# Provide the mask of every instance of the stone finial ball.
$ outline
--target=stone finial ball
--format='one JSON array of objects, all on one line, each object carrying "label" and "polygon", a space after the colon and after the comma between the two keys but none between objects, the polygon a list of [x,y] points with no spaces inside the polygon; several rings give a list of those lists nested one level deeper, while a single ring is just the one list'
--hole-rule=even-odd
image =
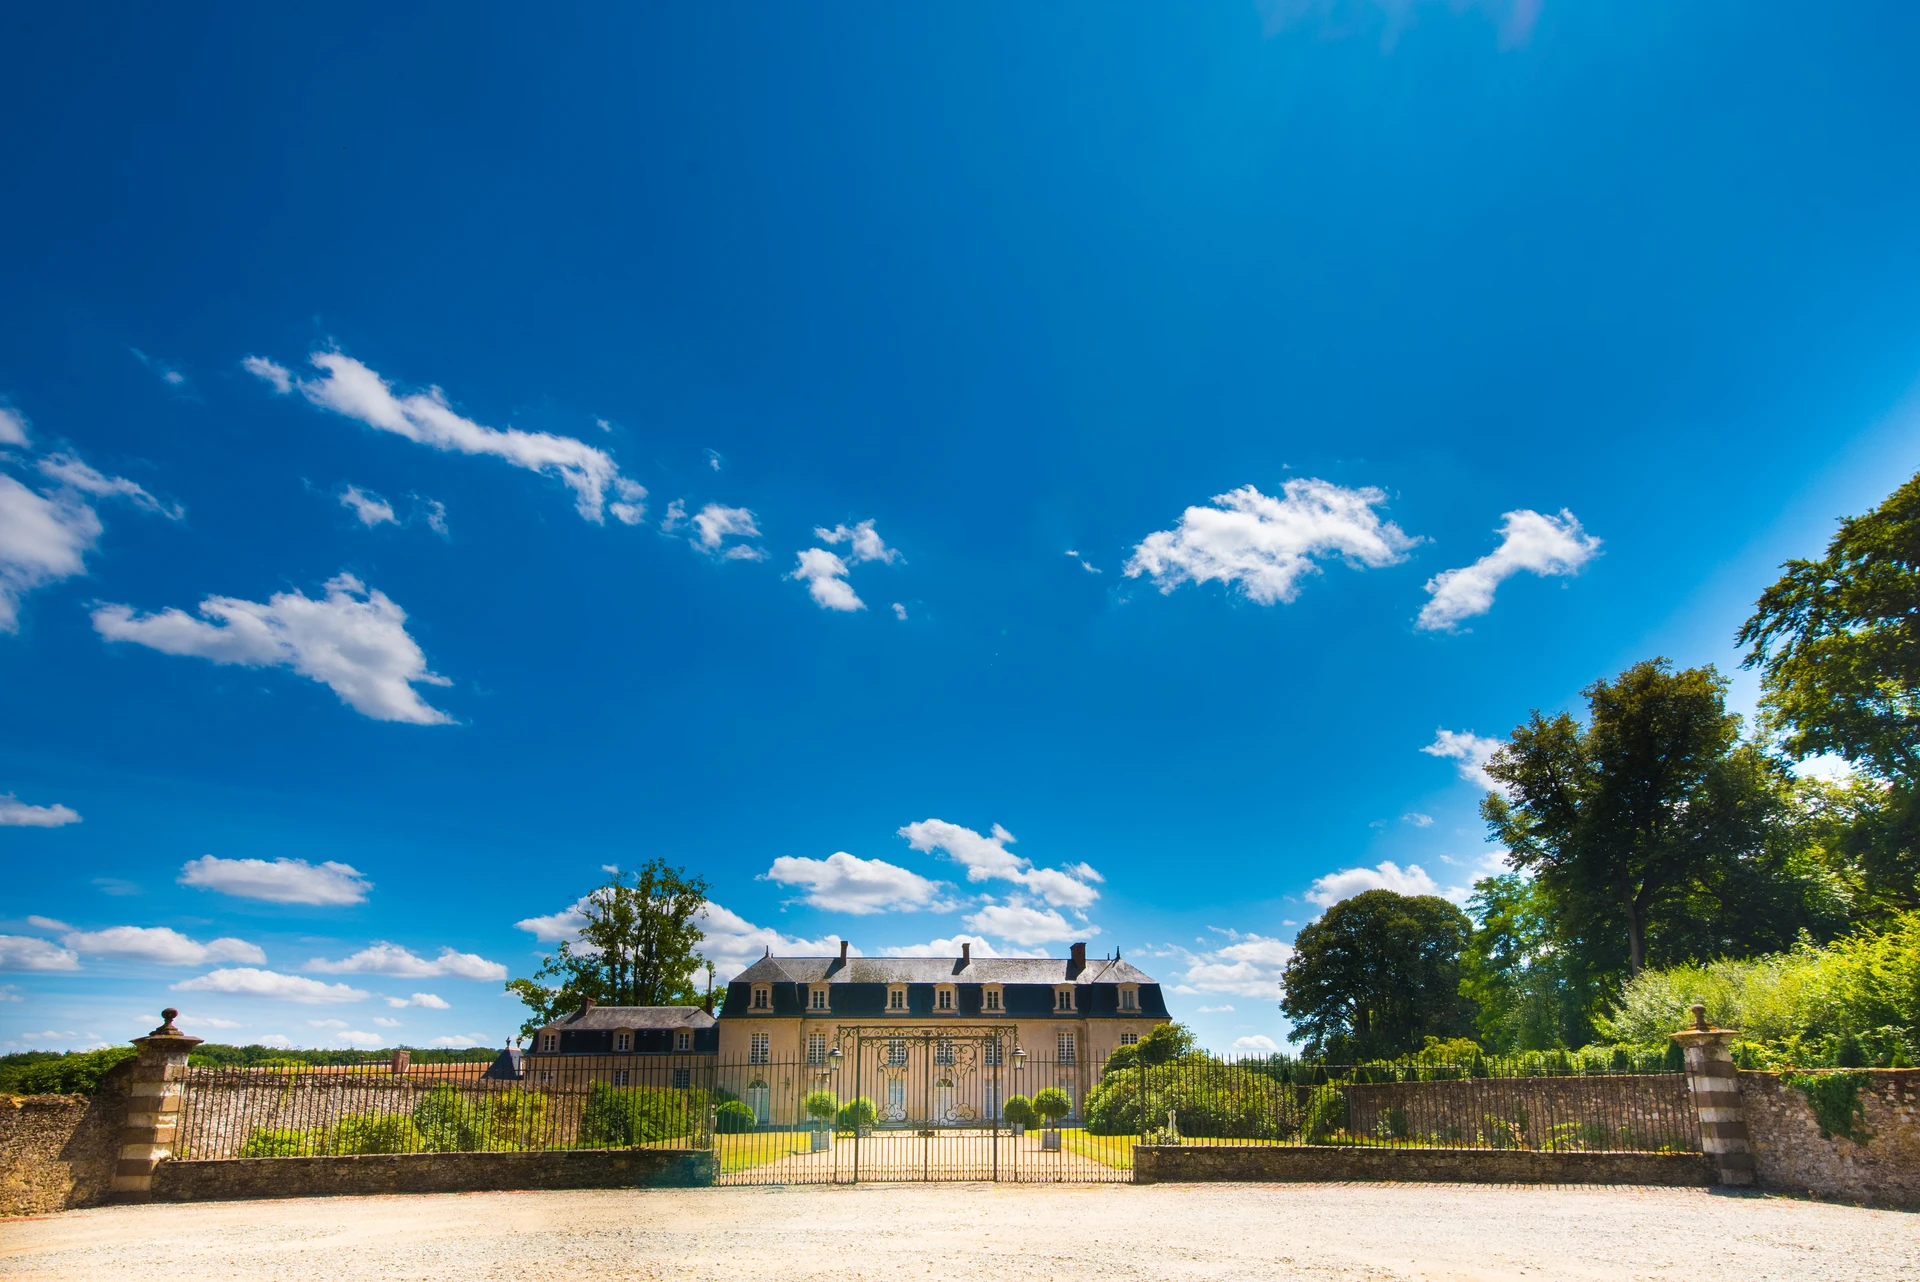
[{"label": "stone finial ball", "polygon": [[178,1015],[178,1010],[170,1007],[162,1010],[163,1021],[168,1022],[172,1022]]},{"label": "stone finial ball", "polygon": [[1705,1015],[1705,1006],[1701,1003],[1694,1003],[1689,1007],[1694,1019],[1696,1030],[1705,1030],[1707,1026]]}]

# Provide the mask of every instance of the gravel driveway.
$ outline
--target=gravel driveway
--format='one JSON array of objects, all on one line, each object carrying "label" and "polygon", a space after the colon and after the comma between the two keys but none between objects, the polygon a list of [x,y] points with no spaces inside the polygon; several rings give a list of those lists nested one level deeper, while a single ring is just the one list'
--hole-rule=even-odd
[{"label": "gravel driveway", "polygon": [[1243,1279],[1686,1279],[1690,1282],[1920,1278],[1920,1215],[1694,1189],[1427,1185],[1291,1185],[1017,1186],[924,1184],[411,1196],[106,1208],[0,1223],[0,1277],[28,1279],[401,1279],[650,1278],[722,1282],[924,1278],[947,1282],[1038,1278]]}]

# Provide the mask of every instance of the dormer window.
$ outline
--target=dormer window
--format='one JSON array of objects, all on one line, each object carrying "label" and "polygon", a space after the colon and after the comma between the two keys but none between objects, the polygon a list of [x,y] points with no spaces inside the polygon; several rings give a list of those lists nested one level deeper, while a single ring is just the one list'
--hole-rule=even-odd
[{"label": "dormer window", "polygon": [[902,986],[894,986],[889,989],[887,1010],[891,1012],[904,1013],[907,1009],[907,996],[906,989]]},{"label": "dormer window", "polygon": [[936,990],[935,1001],[935,1010],[944,1013],[952,1013],[956,1008],[954,989],[948,987],[942,987]]},{"label": "dormer window", "polygon": [[622,1030],[616,1032],[614,1036],[614,1048],[616,1052],[630,1052],[633,1048],[633,1034],[629,1031]]},{"label": "dormer window", "polygon": [[692,1033],[688,1031],[680,1031],[675,1034],[675,1051],[684,1051],[692,1050]]},{"label": "dormer window", "polygon": [[557,1052],[558,1046],[558,1033],[547,1032],[541,1035],[540,1044],[541,1051],[547,1053]]},{"label": "dormer window", "polygon": [[1069,1013],[1074,1010],[1074,994],[1071,988],[1056,989],[1056,1002],[1055,1011]]},{"label": "dormer window", "polygon": [[829,1008],[829,994],[827,989],[823,987],[815,987],[810,990],[809,1009],[815,1012],[826,1012]]},{"label": "dormer window", "polygon": [[983,994],[983,1010],[991,1012],[998,1012],[1002,1010],[1002,994],[1000,988],[986,988]]},{"label": "dormer window", "polygon": [[1119,995],[1119,1007],[1122,1011],[1135,1012],[1139,1009],[1137,990],[1131,987],[1121,988]]},{"label": "dormer window", "polygon": [[770,987],[763,985],[755,985],[752,991],[751,1009],[758,1011],[766,1011],[771,1009],[771,998]]}]

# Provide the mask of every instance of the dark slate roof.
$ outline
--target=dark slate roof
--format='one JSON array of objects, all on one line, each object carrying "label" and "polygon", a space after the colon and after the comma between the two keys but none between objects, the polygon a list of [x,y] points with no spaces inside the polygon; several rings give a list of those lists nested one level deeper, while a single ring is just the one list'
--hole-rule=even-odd
[{"label": "dark slate roof", "polygon": [[975,958],[964,964],[960,958],[927,958],[849,957],[843,964],[839,957],[772,957],[768,955],[735,976],[733,982],[864,983],[1064,984],[1117,983],[1151,984],[1158,982],[1129,963],[1118,959],[1088,959],[1076,975],[1069,958]]},{"label": "dark slate roof", "polygon": [[572,1030],[655,1029],[704,1029],[716,1026],[716,1018],[698,1007],[680,1006],[618,1007],[596,1006],[576,1012],[547,1026],[548,1028]]},{"label": "dark slate roof", "polygon": [[502,1050],[484,1075],[488,1079],[515,1080],[524,1077],[523,1054],[519,1048],[509,1047]]}]

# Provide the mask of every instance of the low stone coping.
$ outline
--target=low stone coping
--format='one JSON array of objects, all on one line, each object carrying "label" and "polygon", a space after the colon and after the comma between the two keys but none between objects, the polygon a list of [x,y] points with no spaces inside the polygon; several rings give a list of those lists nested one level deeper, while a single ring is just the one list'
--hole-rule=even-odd
[{"label": "low stone coping", "polygon": [[521,1152],[387,1154],[162,1161],[154,1171],[151,1194],[154,1201],[202,1201],[292,1197],[592,1188],[709,1186],[714,1180],[713,1155],[708,1151],[679,1149],[527,1151]]},{"label": "low stone coping", "polygon": [[1368,1181],[1707,1186],[1714,1182],[1715,1167],[1703,1153],[1586,1152],[1551,1152],[1452,1148],[1285,1145],[1206,1146],[1200,1145],[1136,1145],[1132,1151],[1135,1183],[1222,1181],[1247,1182],[1329,1182]]}]

